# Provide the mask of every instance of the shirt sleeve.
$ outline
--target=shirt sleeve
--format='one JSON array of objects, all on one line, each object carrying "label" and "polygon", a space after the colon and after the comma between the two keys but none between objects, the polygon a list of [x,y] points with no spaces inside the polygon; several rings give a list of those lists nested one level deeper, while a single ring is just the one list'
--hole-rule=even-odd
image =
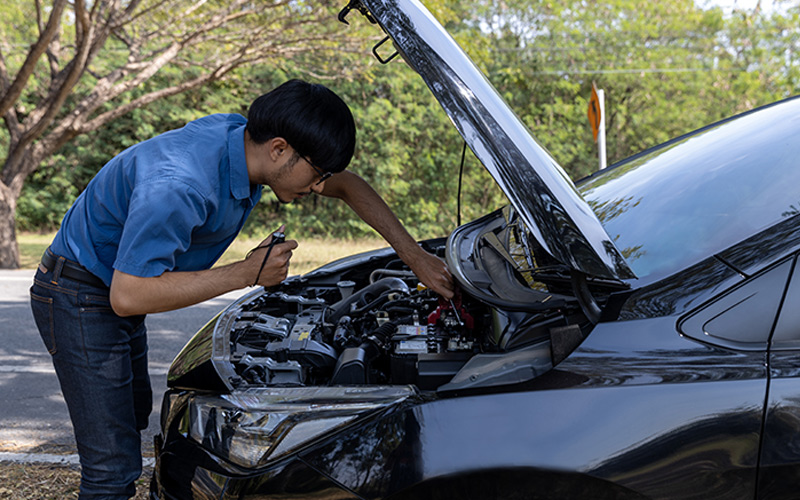
[{"label": "shirt sleeve", "polygon": [[177,257],[187,251],[191,243],[193,231],[204,223],[208,212],[205,198],[196,189],[178,178],[154,180],[137,185],[132,192],[129,203],[127,216],[121,236],[116,258],[113,268],[134,276],[145,277],[160,276],[163,272],[175,269]]}]

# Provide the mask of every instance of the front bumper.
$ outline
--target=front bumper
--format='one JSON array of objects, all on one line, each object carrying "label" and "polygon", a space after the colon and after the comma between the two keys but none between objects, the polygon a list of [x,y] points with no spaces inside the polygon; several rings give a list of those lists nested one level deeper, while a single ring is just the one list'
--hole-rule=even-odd
[{"label": "front bumper", "polygon": [[283,500],[301,499],[360,500],[359,496],[343,488],[307,465],[302,460],[292,459],[265,470],[256,472],[227,470],[203,449],[182,436],[171,436],[166,447],[161,442],[161,436],[157,436],[155,447],[157,459],[151,482],[151,500],[232,500],[246,497],[263,498],[274,496]]},{"label": "front bumper", "polygon": [[[241,460],[242,455],[219,454],[219,444],[229,437],[230,427],[218,427],[220,419],[193,420],[198,414],[196,405],[214,398],[205,393],[172,389],[165,394],[162,409],[161,434],[155,437],[156,464],[151,484],[151,499],[167,500],[264,498],[345,500],[384,497],[389,484],[383,484],[388,476],[382,468],[390,457],[396,457],[403,440],[402,425],[393,419],[406,413],[397,406],[415,391],[408,387],[365,388],[351,389],[340,387],[335,390],[349,394],[351,406],[367,410],[349,426],[330,430],[319,426],[306,443],[300,438],[297,445],[284,447],[285,452],[275,451],[265,463],[251,466]],[[303,417],[314,412],[328,415],[338,410],[322,399],[317,404],[301,405],[302,412],[291,415],[295,430],[301,426]],[[225,402],[239,401],[241,412],[235,414],[238,424],[244,425],[245,403],[260,409],[258,394],[244,391],[236,397],[228,396]],[[368,474],[366,483],[359,472],[377,467],[381,468],[380,474]],[[292,439],[291,429],[276,446],[276,450]],[[388,405],[369,406],[367,401],[390,401]],[[331,471],[341,472],[343,464],[348,472],[340,477]],[[263,452],[272,444],[265,438]],[[198,433],[203,435],[203,445],[197,438]],[[405,482],[396,482],[392,485],[403,487]],[[377,394],[382,394],[385,399],[375,400]],[[290,400],[289,406],[303,398]]]}]

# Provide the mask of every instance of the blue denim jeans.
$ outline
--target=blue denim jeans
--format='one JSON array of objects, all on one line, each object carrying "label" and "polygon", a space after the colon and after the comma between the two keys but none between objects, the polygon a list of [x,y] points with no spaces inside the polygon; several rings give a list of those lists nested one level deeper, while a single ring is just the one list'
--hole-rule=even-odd
[{"label": "blue denim jeans", "polygon": [[59,268],[47,272],[40,266],[30,291],[33,314],[44,343],[51,355],[73,426],[81,465],[80,499],[127,499],[135,495],[135,482],[141,474],[141,430],[146,428],[152,407],[152,394],[147,367],[147,344],[144,316],[120,318],[111,310],[108,289],[89,285],[60,276]]}]

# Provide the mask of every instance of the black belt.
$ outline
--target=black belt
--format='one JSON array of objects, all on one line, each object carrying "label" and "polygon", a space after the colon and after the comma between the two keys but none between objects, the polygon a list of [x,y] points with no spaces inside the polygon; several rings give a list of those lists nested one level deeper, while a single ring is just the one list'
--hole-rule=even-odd
[{"label": "black belt", "polygon": [[99,278],[87,270],[78,263],[55,256],[48,248],[43,256],[41,261],[48,271],[55,271],[60,260],[62,262],[60,275],[70,279],[97,287],[107,288],[104,282]]}]

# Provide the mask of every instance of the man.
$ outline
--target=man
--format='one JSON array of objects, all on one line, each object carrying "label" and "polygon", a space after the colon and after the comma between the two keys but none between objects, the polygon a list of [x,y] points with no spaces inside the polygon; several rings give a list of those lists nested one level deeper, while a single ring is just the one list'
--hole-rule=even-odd
[{"label": "man", "polygon": [[82,469],[80,498],[127,499],[135,493],[135,481],[141,473],[140,431],[145,429],[153,401],[147,372],[145,315],[192,305],[227,292],[249,286],[278,284],[285,278],[296,240],[272,245],[270,236],[248,258],[220,268],[210,269],[238,233],[266,184],[283,203],[313,193],[342,199],[390,243],[423,283],[447,298],[452,297],[452,279],[443,262],[420,248],[372,188],[357,175],[344,171],[354,152],[355,126],[351,112],[340,98],[323,86],[292,80],[255,100],[246,119],[238,115],[211,115],[127,149],[104,166],[68,211],[51,246],[44,255],[31,290],[31,306],[43,340],[51,354],[74,427]]}]

